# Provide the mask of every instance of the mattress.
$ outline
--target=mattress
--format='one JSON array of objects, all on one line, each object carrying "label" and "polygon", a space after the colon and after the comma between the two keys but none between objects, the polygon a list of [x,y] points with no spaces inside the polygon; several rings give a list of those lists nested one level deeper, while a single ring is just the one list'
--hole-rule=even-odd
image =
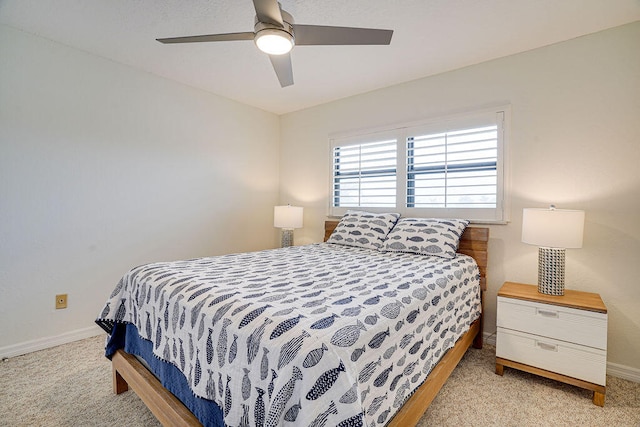
[{"label": "mattress", "polygon": [[[116,325],[131,325],[156,358],[181,374],[190,393],[199,398],[215,402],[219,407],[226,426],[308,425],[313,426],[376,426],[386,424],[429,373],[442,356],[481,314],[479,268],[471,257],[459,254],[452,260],[431,256],[400,253],[390,253],[326,243],[182,261],[147,264],[133,269],[121,278],[96,321],[110,333]],[[110,345],[110,351],[123,344],[116,340]]]}]

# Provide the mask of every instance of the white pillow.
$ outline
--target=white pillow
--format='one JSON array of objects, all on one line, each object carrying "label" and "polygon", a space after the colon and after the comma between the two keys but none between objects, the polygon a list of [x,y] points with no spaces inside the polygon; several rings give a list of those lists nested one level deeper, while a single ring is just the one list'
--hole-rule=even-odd
[{"label": "white pillow", "polygon": [[460,238],[469,222],[468,220],[454,219],[419,218],[401,218],[391,230],[383,244],[382,250],[386,252],[404,252],[436,256],[448,259],[455,258]]},{"label": "white pillow", "polygon": [[385,213],[381,214],[349,210],[341,219],[339,223],[327,241],[327,243],[331,243],[377,250],[381,248],[384,240],[400,216],[398,213]]}]

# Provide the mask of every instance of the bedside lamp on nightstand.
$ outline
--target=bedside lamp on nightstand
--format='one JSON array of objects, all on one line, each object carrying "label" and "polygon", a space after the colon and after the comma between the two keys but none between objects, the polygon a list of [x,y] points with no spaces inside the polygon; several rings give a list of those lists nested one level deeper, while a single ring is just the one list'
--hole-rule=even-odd
[{"label": "bedside lamp on nightstand", "polygon": [[281,247],[288,247],[293,245],[293,230],[296,228],[302,228],[303,224],[303,208],[289,205],[285,206],[274,206],[274,227],[282,229]]},{"label": "bedside lamp on nightstand", "polygon": [[533,245],[539,246],[538,265],[538,292],[550,295],[564,295],[565,248],[582,248],[583,232],[585,212],[580,210],[565,210],[557,209],[552,204],[549,209],[523,209],[522,242]]}]

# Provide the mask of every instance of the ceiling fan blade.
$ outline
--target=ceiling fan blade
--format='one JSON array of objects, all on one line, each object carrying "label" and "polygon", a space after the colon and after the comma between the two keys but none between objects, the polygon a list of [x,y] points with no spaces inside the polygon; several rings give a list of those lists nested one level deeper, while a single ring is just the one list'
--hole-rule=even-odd
[{"label": "ceiling fan blade", "polygon": [[211,42],[222,41],[251,40],[253,40],[256,35],[252,32],[242,32],[240,33],[235,33],[217,34],[205,35],[191,36],[167,38],[163,38],[155,39],[158,41],[165,44],[178,43]]},{"label": "ceiling fan blade", "polygon": [[390,45],[393,30],[346,27],[324,26],[315,25],[293,24],[293,28],[296,45]]},{"label": "ceiling fan blade", "polygon": [[255,10],[259,22],[270,23],[276,25],[280,27],[284,27],[280,6],[277,0],[253,0]]},{"label": "ceiling fan blade", "polygon": [[293,73],[292,68],[291,57],[289,53],[281,55],[269,55],[271,62],[280,83],[281,87],[285,87],[293,85]]}]

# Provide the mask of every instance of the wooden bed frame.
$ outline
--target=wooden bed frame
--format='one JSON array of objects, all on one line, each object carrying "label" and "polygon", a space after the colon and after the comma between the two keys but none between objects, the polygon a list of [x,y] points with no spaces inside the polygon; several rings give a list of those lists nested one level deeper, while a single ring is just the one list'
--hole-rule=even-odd
[{"label": "wooden bed frame", "polygon": [[[139,360],[121,349],[116,351],[112,358],[113,387],[116,394],[124,393],[131,387],[161,423],[165,426],[202,426],[199,421],[180,400],[164,388],[155,376],[145,368]],[[389,423],[388,427],[398,427],[415,426],[470,346],[482,349],[483,341],[482,316],[472,324],[470,330],[460,338],[433,369],[427,378]],[[471,256],[475,259],[480,268],[481,301],[484,311],[484,293],[486,289],[487,250],[489,237],[489,229],[485,227],[467,227],[460,241],[458,252]],[[325,221],[325,233],[324,240],[326,241],[337,225],[338,221]]]}]

